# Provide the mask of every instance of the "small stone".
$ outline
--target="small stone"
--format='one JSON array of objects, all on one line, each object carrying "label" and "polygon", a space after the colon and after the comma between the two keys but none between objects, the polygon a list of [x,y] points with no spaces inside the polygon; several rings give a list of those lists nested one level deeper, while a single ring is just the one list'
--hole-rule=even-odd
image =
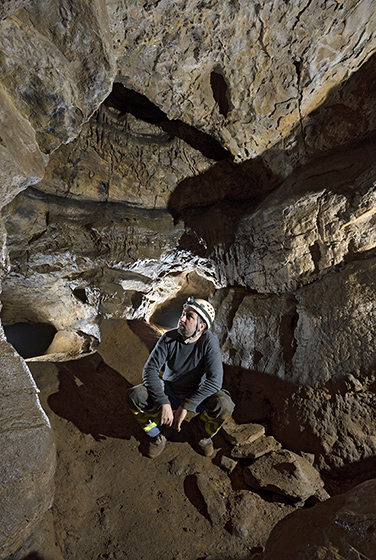
[{"label": "small stone", "polygon": [[220,462],[220,466],[223,470],[229,474],[231,474],[237,465],[238,464],[235,460],[223,455],[221,458]]},{"label": "small stone", "polygon": [[299,455],[305,459],[312,465],[314,465],[315,457],[316,456],[312,453],[309,453],[301,451],[300,450]]},{"label": "small stone", "polygon": [[237,424],[233,421],[228,421],[222,429],[225,437],[230,444],[235,445],[246,443],[250,443],[256,440],[265,434],[265,429],[263,425],[257,424],[249,423],[251,424]]},{"label": "small stone", "polygon": [[268,453],[281,449],[281,444],[272,436],[262,436],[255,441],[248,443],[237,445],[231,452],[232,458],[237,459],[256,459]]}]

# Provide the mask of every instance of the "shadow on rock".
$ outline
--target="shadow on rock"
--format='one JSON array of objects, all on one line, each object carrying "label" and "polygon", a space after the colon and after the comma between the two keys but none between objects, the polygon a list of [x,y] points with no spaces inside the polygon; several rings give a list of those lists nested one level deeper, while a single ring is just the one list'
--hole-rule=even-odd
[{"label": "shadow on rock", "polygon": [[332,496],[347,492],[364,482],[375,478],[376,466],[376,457],[372,456],[361,460],[330,471],[326,471],[322,472],[322,476],[325,482],[325,487]]},{"label": "shadow on rock", "polygon": [[52,411],[59,416],[72,422],[82,433],[90,434],[97,440],[109,437],[129,439],[134,431],[134,420],[127,406],[127,391],[130,385],[120,374],[105,364],[97,353],[77,360],[55,364],[58,369],[59,391],[48,396],[48,403]]},{"label": "shadow on rock", "polygon": [[184,491],[188,499],[201,515],[210,521],[210,517],[208,511],[207,506],[203,497],[198,487],[196,475],[188,475],[184,481]]},{"label": "shadow on rock", "polygon": [[180,248],[191,251],[202,256],[210,254],[214,247],[220,243],[225,247],[229,247],[234,241],[236,230],[239,222],[244,216],[253,212],[265,197],[279,185],[282,179],[279,175],[275,175],[265,164],[260,157],[237,165],[230,160],[220,161],[207,171],[197,176],[185,179],[179,184],[171,195],[168,204],[168,209],[175,221],[183,220],[189,231],[180,240]]}]

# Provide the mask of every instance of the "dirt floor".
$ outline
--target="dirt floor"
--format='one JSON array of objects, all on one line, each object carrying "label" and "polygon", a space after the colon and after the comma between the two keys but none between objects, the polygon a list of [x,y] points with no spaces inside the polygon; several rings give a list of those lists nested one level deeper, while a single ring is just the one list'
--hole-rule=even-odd
[{"label": "dirt floor", "polygon": [[207,458],[197,454],[190,422],[195,415],[189,414],[181,432],[174,435],[161,456],[152,461],[142,453],[146,439],[126,405],[126,391],[131,385],[128,379],[107,364],[98,352],[70,361],[49,361],[34,359],[27,362],[40,391],[41,402],[50,420],[56,441],[57,462],[54,502],[37,529],[23,546],[7,560],[255,560],[262,560],[262,545],[274,524],[291,511],[291,506],[279,503],[268,504],[246,486],[236,470],[230,475],[219,465],[222,455],[229,455],[229,445],[220,433],[214,439],[215,457]]}]

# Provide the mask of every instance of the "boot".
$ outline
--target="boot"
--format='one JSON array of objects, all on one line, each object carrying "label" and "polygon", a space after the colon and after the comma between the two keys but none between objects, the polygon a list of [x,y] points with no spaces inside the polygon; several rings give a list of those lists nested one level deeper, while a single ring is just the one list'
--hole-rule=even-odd
[{"label": "boot", "polygon": [[214,452],[214,448],[212,440],[206,433],[203,428],[203,427],[198,415],[192,419],[191,424],[193,431],[195,442],[196,450],[202,455],[208,457],[212,456]]},{"label": "boot", "polygon": [[166,437],[161,433],[158,434],[158,435],[153,438],[151,438],[146,454],[149,458],[155,458],[161,454],[164,449],[166,445],[167,441]]},{"label": "boot", "polygon": [[207,457],[208,457],[212,456],[214,452],[214,448],[213,443],[211,438],[207,438],[203,438],[198,441],[197,446],[199,453]]}]

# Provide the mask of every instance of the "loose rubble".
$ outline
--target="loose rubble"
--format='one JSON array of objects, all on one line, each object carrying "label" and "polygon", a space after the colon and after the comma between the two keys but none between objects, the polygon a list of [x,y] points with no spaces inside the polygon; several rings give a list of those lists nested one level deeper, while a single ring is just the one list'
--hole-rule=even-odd
[{"label": "loose rubble", "polygon": [[272,436],[265,435],[265,429],[262,425],[252,424],[238,425],[232,420],[223,427],[225,438],[235,444],[230,453],[233,462],[228,458],[222,458],[220,464],[223,469],[230,473],[234,470],[237,460],[242,462],[244,480],[249,487],[258,491],[265,490],[295,501],[305,502],[309,498],[313,497],[320,501],[324,501],[330,497],[324,489],[324,483],[318,471],[314,468],[312,455],[300,456],[290,450],[282,449],[282,445]]}]

